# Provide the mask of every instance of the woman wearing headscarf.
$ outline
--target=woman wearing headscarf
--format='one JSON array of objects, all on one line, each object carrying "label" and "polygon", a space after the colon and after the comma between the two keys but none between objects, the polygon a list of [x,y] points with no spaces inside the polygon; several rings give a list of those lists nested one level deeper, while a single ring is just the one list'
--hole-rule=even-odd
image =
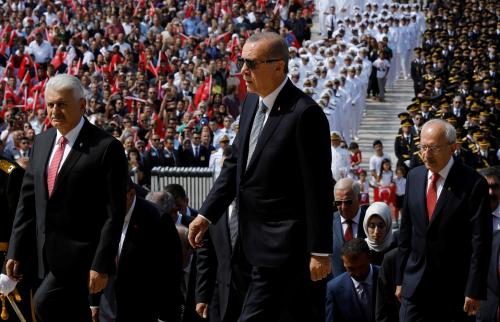
[{"label": "woman wearing headscarf", "polygon": [[364,217],[363,226],[367,238],[365,239],[371,251],[371,263],[377,265],[381,265],[384,255],[390,250],[396,247],[396,243],[394,240],[392,230],[392,223],[391,210],[388,205],[383,202],[375,202],[369,206]]}]

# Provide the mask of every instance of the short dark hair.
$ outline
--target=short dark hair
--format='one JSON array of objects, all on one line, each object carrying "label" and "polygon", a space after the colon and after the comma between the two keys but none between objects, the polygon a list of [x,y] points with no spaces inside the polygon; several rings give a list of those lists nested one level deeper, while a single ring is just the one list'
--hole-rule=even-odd
[{"label": "short dark hair", "polygon": [[373,141],[373,147],[376,147],[374,146],[379,145],[383,146],[382,141],[378,139],[377,139]]},{"label": "short dark hair", "polygon": [[355,238],[343,244],[341,251],[341,256],[344,256],[354,260],[361,256],[363,254],[368,254],[369,256],[370,251],[368,245],[364,239],[359,238]]},{"label": "short dark hair", "polygon": [[165,187],[165,191],[166,191],[173,195],[175,199],[182,198],[182,199],[186,198],[186,192],[182,185],[173,183],[175,184],[169,184]]}]

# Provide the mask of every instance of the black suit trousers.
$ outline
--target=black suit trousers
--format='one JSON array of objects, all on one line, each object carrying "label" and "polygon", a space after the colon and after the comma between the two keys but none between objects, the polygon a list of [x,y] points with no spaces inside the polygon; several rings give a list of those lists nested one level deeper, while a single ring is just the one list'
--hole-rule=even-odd
[{"label": "black suit trousers", "polygon": [[41,322],[68,322],[68,318],[73,322],[91,322],[91,314],[88,299],[88,287],[87,283],[88,277],[75,278],[75,281],[85,281],[82,283],[69,283],[66,281],[62,281],[55,277],[50,271],[39,287],[33,299],[37,320]]},{"label": "black suit trousers", "polygon": [[304,321],[313,322],[325,321],[324,312],[326,291],[324,282],[312,282],[310,278],[309,263],[309,258],[305,258],[298,260],[288,261],[279,267],[252,267],[251,279],[247,294],[243,306],[242,312],[238,322],[265,322],[269,321],[294,322],[300,322]]}]

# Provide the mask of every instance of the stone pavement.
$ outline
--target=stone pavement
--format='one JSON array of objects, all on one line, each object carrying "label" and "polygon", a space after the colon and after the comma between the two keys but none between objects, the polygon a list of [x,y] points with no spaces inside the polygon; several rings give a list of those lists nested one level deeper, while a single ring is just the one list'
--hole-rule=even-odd
[{"label": "stone pavement", "polygon": [[411,100],[414,95],[413,90],[413,83],[411,79],[407,80],[399,79],[396,83],[393,88],[388,88],[386,94],[386,100],[381,102],[368,99],[367,102],[366,112],[363,118],[358,135],[359,139],[357,142],[362,152],[362,161],[361,166],[368,171],[368,163],[370,158],[373,154],[372,144],[375,139],[380,139],[384,146],[384,152],[392,157],[392,168],[394,172],[397,159],[394,153],[394,141],[400,127],[400,123],[397,114],[401,112],[406,111],[406,107],[411,103]]}]

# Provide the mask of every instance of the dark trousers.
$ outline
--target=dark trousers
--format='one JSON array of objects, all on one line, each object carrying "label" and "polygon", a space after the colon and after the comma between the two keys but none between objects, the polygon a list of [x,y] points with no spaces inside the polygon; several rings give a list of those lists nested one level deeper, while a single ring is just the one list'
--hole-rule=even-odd
[{"label": "dark trousers", "polygon": [[242,312],[238,322],[256,322],[279,321],[287,322],[300,321],[316,322],[317,321],[324,321],[326,286],[325,282],[312,282],[310,278],[309,265],[309,258],[305,258],[299,261],[293,261],[286,263],[280,267],[267,268],[263,267],[252,267],[251,279],[247,294],[244,302]]},{"label": "dark trousers", "polygon": [[463,311],[463,302],[466,298],[463,298],[462,303],[445,298],[451,294],[440,294],[442,295],[439,299],[434,296],[429,296],[427,299],[423,297],[411,300],[403,297],[401,302],[400,313],[399,317],[401,322],[432,322],[436,321],[443,322],[471,322],[475,321],[475,316],[470,317],[465,313]]},{"label": "dark trousers", "polygon": [[37,320],[41,322],[91,322],[91,315],[88,297],[88,285],[87,283],[88,277],[78,275],[74,280],[70,281],[58,279],[50,271],[39,287],[33,299],[34,303]]}]

